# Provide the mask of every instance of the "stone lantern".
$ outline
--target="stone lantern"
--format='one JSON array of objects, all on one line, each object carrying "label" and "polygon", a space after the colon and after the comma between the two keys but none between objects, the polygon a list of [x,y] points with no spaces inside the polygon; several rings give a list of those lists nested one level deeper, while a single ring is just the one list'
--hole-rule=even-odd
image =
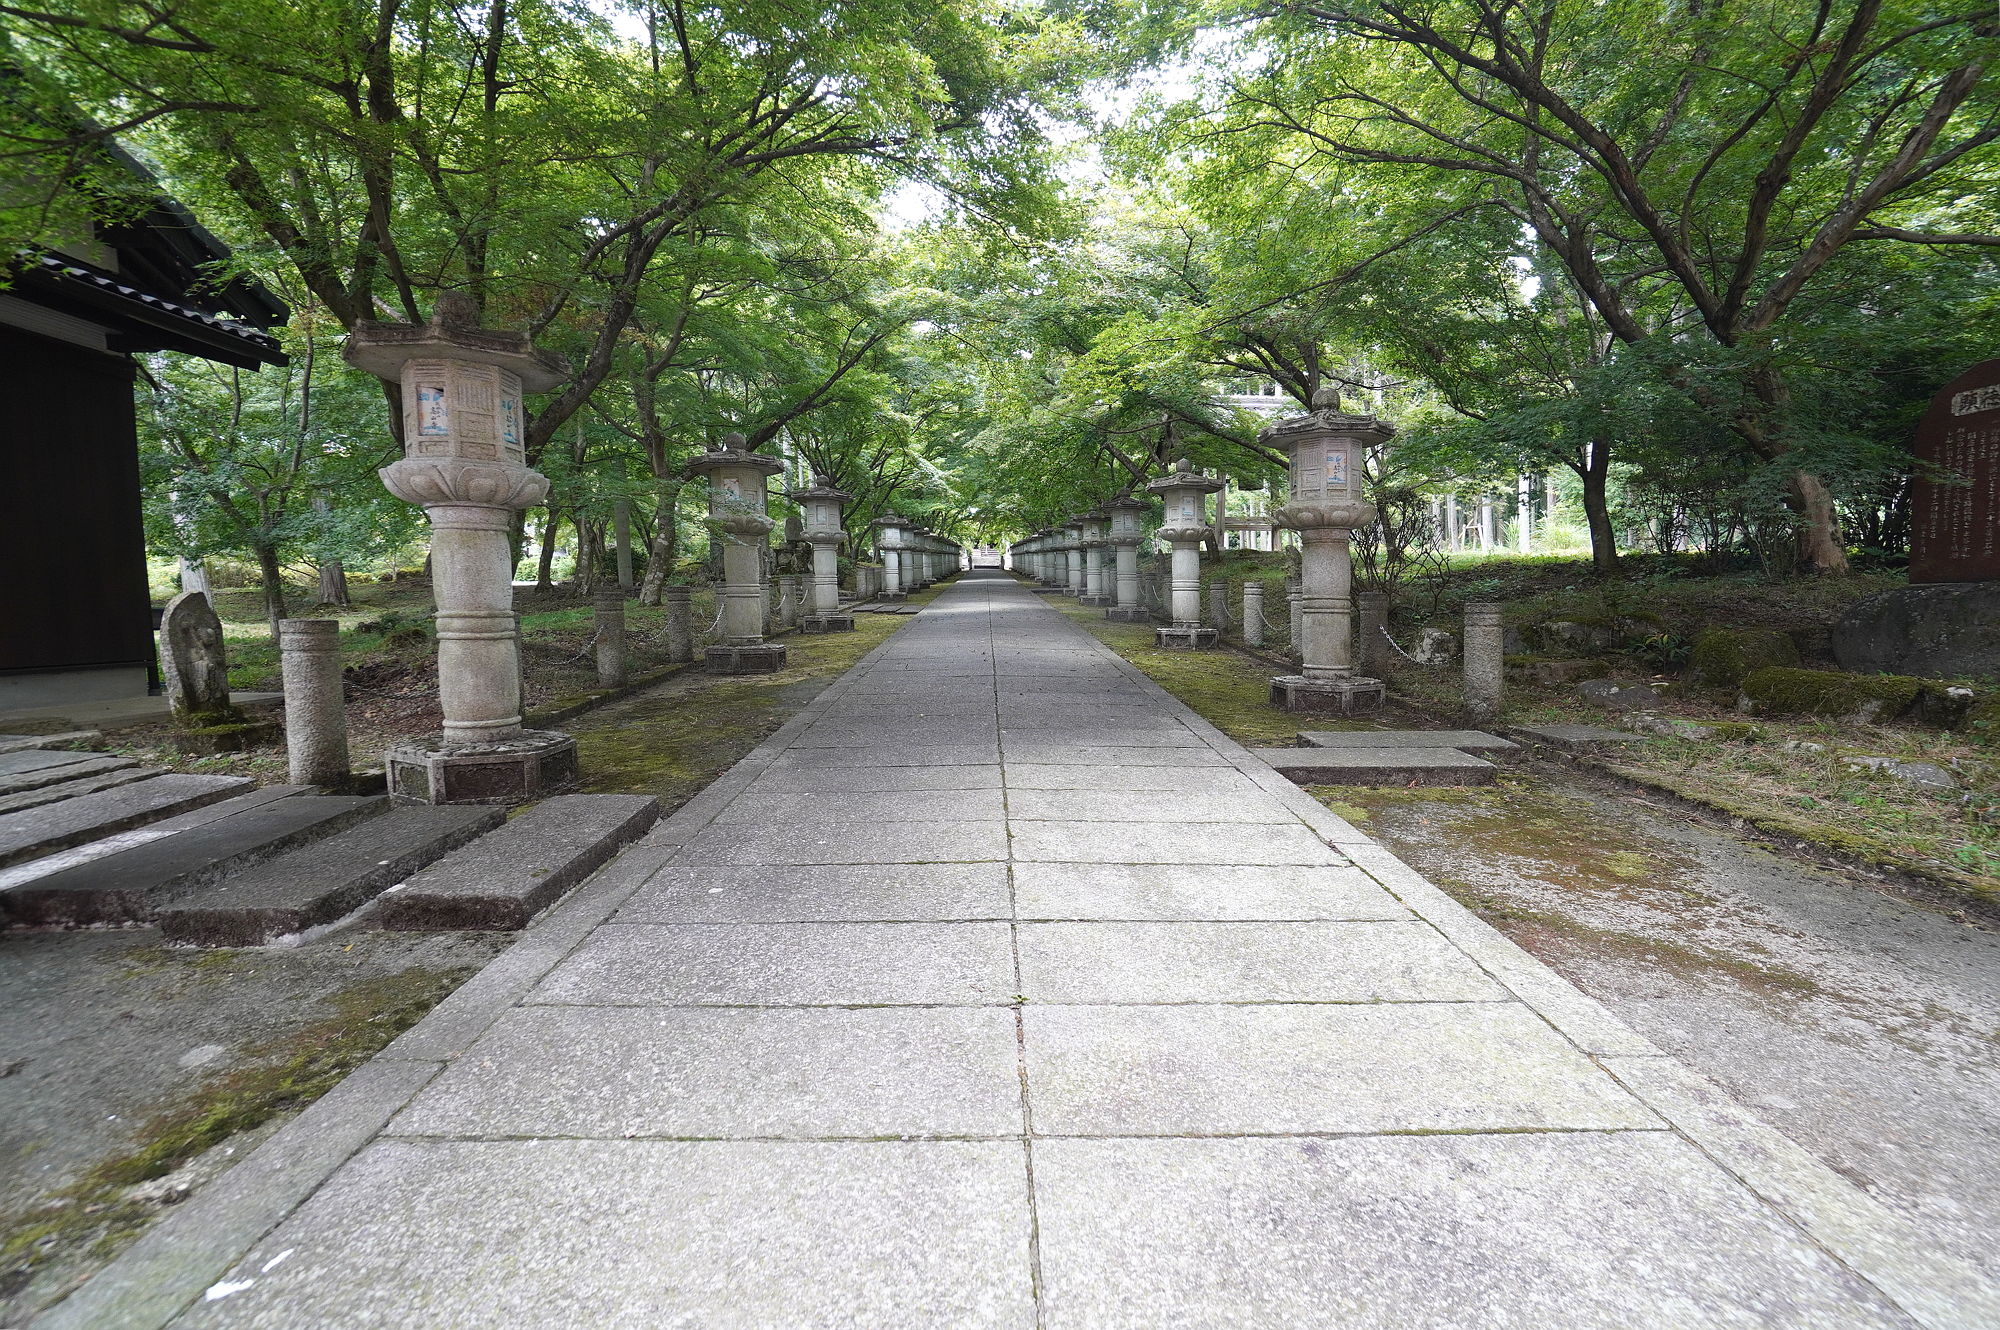
[{"label": "stone lantern", "polygon": [[800,621],[801,632],[816,633],[854,630],[853,615],[839,613],[838,552],[847,539],[842,520],[843,506],[854,497],[837,489],[824,477],[816,477],[812,488],[794,492],[791,497],[803,506],[805,514],[804,537],[812,546],[812,586],[811,609]]},{"label": "stone lantern", "polygon": [[1100,509],[1084,514],[1081,529],[1085,574],[1085,593],[1080,599],[1080,604],[1101,608],[1113,605],[1116,599],[1107,586],[1104,552],[1109,544],[1107,533],[1108,518],[1106,512]]},{"label": "stone lantern", "polygon": [[1121,492],[1106,505],[1109,521],[1108,543],[1115,549],[1112,607],[1105,610],[1106,619],[1122,622],[1145,622],[1151,616],[1141,601],[1138,570],[1138,547],[1143,538],[1141,521],[1150,506],[1127,490]]},{"label": "stone lantern", "polygon": [[1184,457],[1176,462],[1175,470],[1148,483],[1147,492],[1161,496],[1165,504],[1165,520],[1158,534],[1171,544],[1171,624],[1156,628],[1156,644],[1164,648],[1189,649],[1214,646],[1218,631],[1201,623],[1199,542],[1209,533],[1204,514],[1206,495],[1221,490],[1226,482],[1194,470]]},{"label": "stone lantern", "polygon": [[1283,526],[1300,532],[1303,544],[1301,575],[1301,673],[1272,679],[1271,701],[1293,711],[1350,714],[1379,709],[1385,692],[1382,681],[1355,675],[1350,532],[1373,522],[1377,514],[1363,493],[1366,452],[1393,437],[1394,427],[1372,416],[1343,414],[1336,389],[1322,388],[1313,398],[1310,414],[1268,426],[1260,436],[1265,443],[1285,448],[1290,456],[1290,498],[1273,516]]},{"label": "stone lantern", "polygon": [[425,508],[432,529],[431,550],[442,726],[440,733],[398,745],[386,755],[390,793],[403,802],[507,804],[526,802],[573,782],[578,774],[575,740],[564,733],[524,729],[516,618],[512,606],[513,559],[510,541],[516,513],[545,499],[549,481],[525,464],[525,393],[549,391],[570,376],[561,358],[533,347],[526,334],[482,328],[473,302],[461,293],[442,292],[429,324],[360,323],[349,338],[343,356],[351,364],[401,388],[405,456],[378,473],[392,495]]},{"label": "stone lantern", "polygon": [[706,648],[703,656],[709,669],[724,674],[765,673],[784,669],[789,651],[783,644],[765,641],[766,598],[763,583],[763,557],[773,522],[767,514],[769,477],[785,469],[781,460],[752,452],[744,435],[735,432],[724,437],[720,448],[699,455],[686,465],[688,475],[705,477],[709,484],[709,519],[713,535],[723,541],[722,643]]},{"label": "stone lantern", "polygon": [[873,524],[877,531],[877,547],[883,562],[883,585],[875,599],[886,602],[905,600],[907,587],[903,557],[903,534],[906,523],[904,519],[892,514],[876,519]]}]

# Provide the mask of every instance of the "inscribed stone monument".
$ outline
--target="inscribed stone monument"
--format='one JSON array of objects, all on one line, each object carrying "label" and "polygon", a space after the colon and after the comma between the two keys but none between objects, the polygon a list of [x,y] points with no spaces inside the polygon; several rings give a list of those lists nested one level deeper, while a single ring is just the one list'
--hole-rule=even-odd
[{"label": "inscribed stone monument", "polygon": [[1945,474],[1936,479],[1919,474],[1912,490],[1912,541],[1910,575],[1912,583],[1967,582],[2000,579],[2000,358],[1977,364],[1945,386],[1935,398],[1918,427],[1914,450],[1920,461]]},{"label": "inscribed stone monument", "polygon": [[165,689],[175,721],[187,726],[208,726],[240,719],[230,701],[227,668],[221,623],[205,594],[199,590],[183,592],[172,599],[163,611],[160,628],[161,664]]}]

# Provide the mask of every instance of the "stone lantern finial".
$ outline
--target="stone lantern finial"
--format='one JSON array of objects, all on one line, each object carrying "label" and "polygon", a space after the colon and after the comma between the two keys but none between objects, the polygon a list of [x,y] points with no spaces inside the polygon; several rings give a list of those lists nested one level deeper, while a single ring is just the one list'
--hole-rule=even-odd
[{"label": "stone lantern finial", "polygon": [[1310,409],[1314,411],[1340,412],[1342,408],[1342,401],[1339,384],[1333,381],[1326,381],[1313,391],[1310,400]]},{"label": "stone lantern finial", "polygon": [[739,431],[732,431],[724,436],[721,441],[721,450],[728,452],[750,452],[749,442],[746,435]]}]

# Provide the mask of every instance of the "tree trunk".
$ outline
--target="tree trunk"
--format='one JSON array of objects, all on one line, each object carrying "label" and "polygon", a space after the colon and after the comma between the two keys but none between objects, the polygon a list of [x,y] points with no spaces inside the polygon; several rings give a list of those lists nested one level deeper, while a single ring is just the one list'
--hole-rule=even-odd
[{"label": "tree trunk", "polygon": [[576,544],[576,584],[579,591],[586,596],[594,593],[598,581],[599,537],[599,528],[580,514],[575,526],[577,539]]},{"label": "tree trunk", "polygon": [[319,589],[318,604],[346,607],[352,604],[342,561],[338,559],[330,559],[319,564],[318,571]]},{"label": "tree trunk", "polygon": [[1589,532],[1594,572],[1606,576],[1615,576],[1620,571],[1616,536],[1609,513],[1607,486],[1611,449],[1604,440],[1592,440],[1588,447],[1585,465],[1575,468],[1581,482],[1583,503]]},{"label": "tree trunk", "polygon": [[671,577],[678,541],[677,504],[680,484],[678,480],[663,479],[658,483],[657,532],[649,552],[645,574],[638,597],[641,605],[659,605],[663,597],[663,588]]},{"label": "tree trunk", "polygon": [[1819,478],[1802,470],[1794,470],[1787,477],[1786,502],[1800,522],[1796,532],[1797,566],[1802,571],[1844,575],[1850,568],[1840,535],[1833,495]]},{"label": "tree trunk", "polygon": [[285,617],[286,611],[283,580],[277,550],[274,544],[259,544],[256,549],[268,623],[274,644],[279,638],[279,621]]},{"label": "tree trunk", "polygon": [[560,523],[560,516],[557,509],[549,507],[540,540],[536,586],[538,590],[549,590],[553,588],[552,569],[555,552],[557,531]]}]

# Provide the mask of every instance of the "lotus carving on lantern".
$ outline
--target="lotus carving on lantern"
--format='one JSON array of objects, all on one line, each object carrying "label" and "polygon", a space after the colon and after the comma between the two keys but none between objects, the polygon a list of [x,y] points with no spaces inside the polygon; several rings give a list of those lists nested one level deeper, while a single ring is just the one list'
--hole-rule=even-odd
[{"label": "lotus carving on lantern", "polygon": [[549,479],[535,471],[515,466],[446,459],[402,458],[377,473],[392,495],[418,506],[466,505],[521,510],[543,502],[549,490]]}]

